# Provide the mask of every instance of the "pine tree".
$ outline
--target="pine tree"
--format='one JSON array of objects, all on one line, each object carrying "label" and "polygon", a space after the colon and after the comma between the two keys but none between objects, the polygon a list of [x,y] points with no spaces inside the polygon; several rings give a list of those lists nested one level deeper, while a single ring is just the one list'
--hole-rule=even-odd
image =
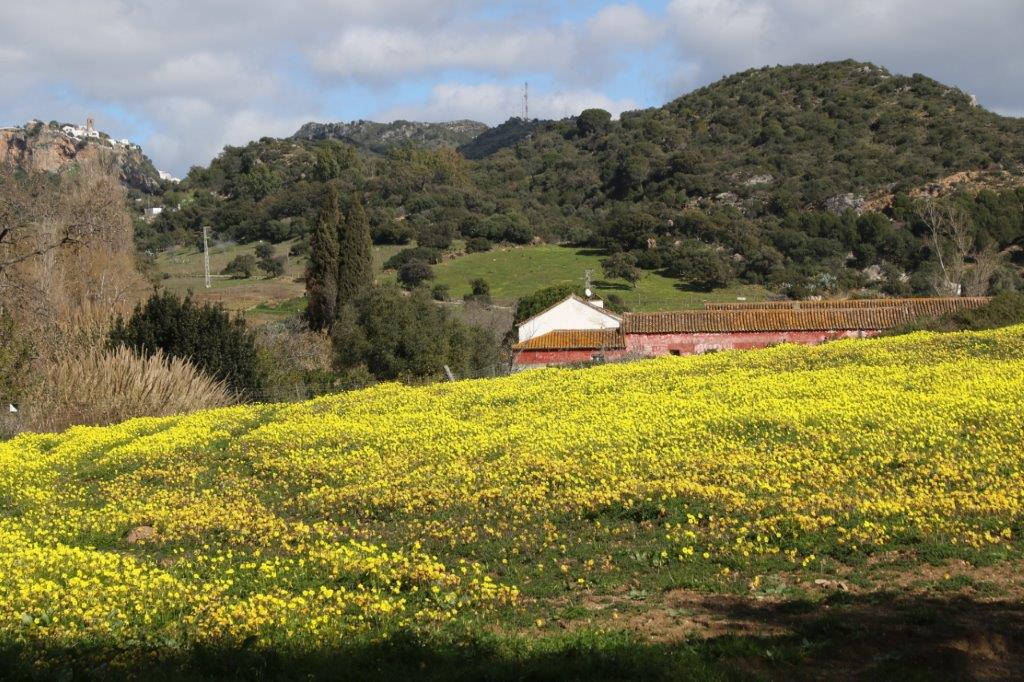
[{"label": "pine tree", "polygon": [[368,221],[359,197],[353,197],[347,207],[339,239],[340,243],[337,283],[337,310],[352,301],[360,291],[373,283],[373,265],[372,242]]},{"label": "pine tree", "polygon": [[338,295],[339,249],[338,235],[341,222],[338,207],[338,197],[336,189],[329,184],[311,236],[309,264],[306,275],[307,305],[306,318],[311,329],[318,330],[329,328],[336,315]]}]

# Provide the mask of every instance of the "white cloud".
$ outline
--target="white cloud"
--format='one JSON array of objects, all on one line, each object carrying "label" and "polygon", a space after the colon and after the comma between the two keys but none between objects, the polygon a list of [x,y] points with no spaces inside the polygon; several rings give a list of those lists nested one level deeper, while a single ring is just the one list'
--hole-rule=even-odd
[{"label": "white cloud", "polygon": [[611,5],[602,9],[585,23],[589,41],[603,45],[619,45],[633,47],[649,46],[660,37],[663,31],[662,25],[641,8],[635,5]]},{"label": "white cloud", "polygon": [[564,65],[572,45],[559,32],[545,29],[514,31],[503,31],[494,26],[489,30],[465,25],[458,28],[445,28],[429,33],[410,28],[356,27],[346,30],[327,47],[313,51],[310,56],[314,67],[325,73],[372,82],[402,78],[438,70],[456,69],[498,74]]},{"label": "white cloud", "polygon": [[667,9],[673,46],[678,56],[699,66],[674,85],[682,90],[746,68],[783,63],[805,63],[848,58],[870,61],[901,73],[920,72],[977,94],[982,104],[1003,109],[1020,108],[1024,94],[1024,46],[1019,36],[1024,23],[1024,4],[1018,0],[976,0],[972,2],[942,2],[935,0],[849,0],[839,3],[810,0],[671,0]]},{"label": "white cloud", "polygon": [[[381,112],[379,119],[404,119],[434,121],[443,121],[461,118],[468,118],[494,125],[520,114],[522,106],[522,86],[514,85],[484,84],[470,85],[455,83],[447,83],[434,86],[427,101],[417,104],[399,106]],[[530,91],[530,118],[557,119],[578,114],[583,109],[595,107],[609,110],[616,118],[621,112],[637,108],[636,103],[628,99],[612,99],[597,91],[584,89],[571,89],[548,91]]]},{"label": "white cloud", "polygon": [[[594,105],[616,111],[637,106],[622,94],[641,92],[665,80],[673,84],[650,105],[734,71],[766,64],[820,61],[850,57],[873,61],[903,73],[922,72],[976,94],[982,104],[1003,112],[1024,111],[1024,45],[1019,37],[1024,18],[1022,0],[974,0],[970,3],[934,0],[667,0],[663,11],[625,1],[605,3],[579,17],[580,2],[561,14],[564,6],[532,0],[293,0],[132,0],[50,0],[46,2],[6,2],[0,24],[0,124],[19,123],[30,117],[73,121],[94,113],[101,128],[118,137],[136,135],[158,165],[181,174],[191,163],[203,163],[226,142],[240,143],[239,130],[252,137],[290,132],[302,120],[353,118],[375,110],[407,117],[503,119],[519,110],[519,87],[500,85],[525,80],[546,84],[530,96],[535,115],[557,117]],[[646,79],[646,87],[624,81],[623,74]],[[410,101],[424,91],[425,86],[434,88],[423,102]]]}]

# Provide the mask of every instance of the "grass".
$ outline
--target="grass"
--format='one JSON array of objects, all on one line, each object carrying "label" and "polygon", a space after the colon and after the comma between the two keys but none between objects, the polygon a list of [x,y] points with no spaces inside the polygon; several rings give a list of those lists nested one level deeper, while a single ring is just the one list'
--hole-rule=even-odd
[{"label": "grass", "polygon": [[488,252],[469,254],[447,260],[436,266],[434,283],[448,286],[452,297],[459,298],[471,292],[471,282],[479,277],[490,283],[492,298],[499,303],[508,304],[541,288],[561,284],[583,284],[586,270],[592,271],[592,287],[598,295],[618,294],[633,311],[671,310],[702,307],[703,303],[735,301],[739,296],[751,300],[764,300],[769,294],[762,286],[739,285],[710,292],[687,291],[676,280],[647,270],[634,289],[623,281],[606,281],[602,279],[600,261],[605,255],[599,250],[549,245],[525,247],[500,247]]},{"label": "grass", "polygon": [[[157,255],[157,270],[165,276],[161,284],[169,290],[183,295],[190,291],[197,301],[218,302],[230,310],[241,312],[253,323],[266,322],[296,314],[305,308],[305,285],[303,279],[306,263],[305,257],[287,256],[293,241],[275,245],[275,255],[286,255],[285,274],[275,278],[266,278],[261,271],[254,278],[234,279],[218,274],[235,256],[254,254],[256,244],[222,244],[211,247],[210,254],[212,285],[210,289],[205,289],[203,271],[203,252],[193,247],[176,247]],[[383,262],[403,247],[393,246],[374,246],[375,265],[379,272]]]},{"label": "grass", "polygon": [[[491,286],[492,299],[500,305],[511,306],[518,298],[545,287],[560,284],[582,284],[587,270],[592,270],[593,288],[599,296],[619,295],[632,310],[642,311],[699,308],[706,302],[727,302],[742,297],[752,301],[765,299],[769,293],[761,286],[738,285],[709,292],[687,291],[676,280],[653,272],[645,272],[635,288],[622,281],[606,281],[601,278],[601,251],[551,245],[523,247],[501,247],[488,252],[462,255],[448,259],[434,267],[436,278],[433,283],[448,286],[452,297],[458,299],[471,292],[471,281],[484,278]],[[243,312],[251,321],[262,322],[296,314],[304,308],[304,284],[302,280],[306,258],[288,257],[284,276],[268,280],[259,275],[253,278],[235,280],[218,274],[234,256],[254,253],[255,245],[217,245],[211,249],[211,270],[214,274],[211,290],[203,287],[203,253],[193,248],[176,248],[157,256],[157,267],[167,278],[163,280],[164,287],[182,294],[191,290],[196,299],[223,303],[228,309]],[[375,264],[380,282],[394,282],[394,271],[382,271],[382,263],[405,246],[374,246]],[[276,246],[276,254],[287,254],[291,241]]]}]

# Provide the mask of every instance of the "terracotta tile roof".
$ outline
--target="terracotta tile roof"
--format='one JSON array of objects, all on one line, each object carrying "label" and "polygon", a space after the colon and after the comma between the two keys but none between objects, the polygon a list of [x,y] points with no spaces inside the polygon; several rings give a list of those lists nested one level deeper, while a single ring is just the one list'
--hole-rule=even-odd
[{"label": "terracotta tile roof", "polygon": [[624,337],[615,329],[606,329],[602,330],[555,330],[514,345],[512,350],[578,350],[601,349],[621,349],[625,347]]},{"label": "terracotta tile roof", "polygon": [[920,316],[905,307],[881,308],[795,310],[791,309],[711,310],[653,313],[630,313],[625,316],[622,329],[627,334],[793,331],[820,331],[873,330],[886,329],[910,322]]},{"label": "terracotta tile roof", "polygon": [[806,310],[884,308],[906,308],[920,316],[936,316],[962,309],[978,307],[987,303],[990,299],[986,297],[962,297],[928,298],[915,298],[849,299],[840,299],[809,301],[790,301],[706,303],[705,310]]}]

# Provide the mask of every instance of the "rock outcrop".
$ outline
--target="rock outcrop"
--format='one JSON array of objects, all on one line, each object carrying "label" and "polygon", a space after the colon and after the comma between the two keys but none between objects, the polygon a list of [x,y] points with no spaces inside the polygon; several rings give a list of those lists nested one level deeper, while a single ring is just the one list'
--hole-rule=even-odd
[{"label": "rock outcrop", "polygon": [[158,171],[137,145],[116,141],[104,136],[84,138],[78,138],[67,134],[58,127],[38,121],[32,121],[22,127],[0,129],[0,163],[27,171],[60,172],[76,163],[93,163],[116,167],[125,186],[149,193],[160,192],[160,179]]},{"label": "rock outcrop", "polygon": [[383,153],[391,149],[409,144],[423,148],[458,147],[466,143],[488,130],[488,125],[476,121],[464,120],[440,123],[425,123],[400,120],[389,123],[379,123],[361,120],[348,123],[323,123],[311,122],[302,126],[292,137],[298,139],[313,141],[329,139],[338,139],[377,153]]}]

